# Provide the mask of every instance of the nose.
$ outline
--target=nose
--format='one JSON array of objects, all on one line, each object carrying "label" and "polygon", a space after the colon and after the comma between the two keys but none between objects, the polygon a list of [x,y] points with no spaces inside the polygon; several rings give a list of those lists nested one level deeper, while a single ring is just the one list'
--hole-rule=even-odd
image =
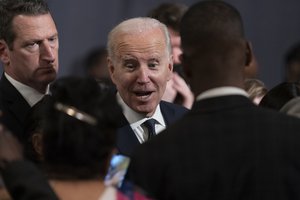
[{"label": "nose", "polygon": [[143,84],[149,82],[149,75],[150,75],[148,67],[144,66],[146,67],[141,66],[138,71],[137,76],[137,82],[141,84]]},{"label": "nose", "polygon": [[44,42],[41,46],[40,52],[42,59],[49,62],[50,63],[54,62],[55,58],[55,54],[54,51],[55,51],[54,47],[53,47],[48,43],[50,42],[45,41],[47,42]]}]

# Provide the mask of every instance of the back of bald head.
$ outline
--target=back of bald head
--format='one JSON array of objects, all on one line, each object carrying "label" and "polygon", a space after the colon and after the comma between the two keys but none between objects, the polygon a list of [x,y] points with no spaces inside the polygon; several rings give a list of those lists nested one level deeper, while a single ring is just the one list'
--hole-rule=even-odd
[{"label": "back of bald head", "polygon": [[195,95],[212,88],[226,86],[243,87],[244,83],[244,69],[251,63],[252,57],[252,51],[250,45],[245,39],[243,25],[240,13],[232,6],[222,1],[202,1],[191,6],[182,19],[180,27],[181,40],[183,53],[182,59],[186,75],[190,82],[191,87]]},{"label": "back of bald head", "polygon": [[183,49],[191,49],[196,48],[199,50],[204,49],[205,51],[210,50],[216,51],[221,48],[229,45],[231,46],[239,41],[244,38],[244,34],[243,25],[240,13],[239,14],[238,10],[229,4],[222,1],[202,1],[190,7],[190,8],[185,14],[182,19],[181,24],[180,32],[182,41],[182,45]]}]

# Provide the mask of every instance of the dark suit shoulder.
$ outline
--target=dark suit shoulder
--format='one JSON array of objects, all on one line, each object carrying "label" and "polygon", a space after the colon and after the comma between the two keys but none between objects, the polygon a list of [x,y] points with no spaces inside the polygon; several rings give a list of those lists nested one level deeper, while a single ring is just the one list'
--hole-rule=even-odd
[{"label": "dark suit shoulder", "polygon": [[30,105],[27,102],[19,92],[7,79],[3,74],[0,81],[0,108],[2,112],[2,115],[0,119],[0,122],[4,124],[10,130],[22,141],[24,136],[23,133],[23,129],[24,123],[26,116],[30,109]]},{"label": "dark suit shoulder", "polygon": [[167,113],[171,114],[175,116],[179,116],[180,117],[189,111],[190,110],[180,105],[164,101],[161,101],[160,104],[161,110],[163,113]]},{"label": "dark suit shoulder", "polygon": [[172,103],[167,102],[165,101],[161,101],[160,104],[161,111],[165,121],[167,125],[169,125],[173,123],[179,119],[186,114],[189,110],[186,108],[182,106]]}]

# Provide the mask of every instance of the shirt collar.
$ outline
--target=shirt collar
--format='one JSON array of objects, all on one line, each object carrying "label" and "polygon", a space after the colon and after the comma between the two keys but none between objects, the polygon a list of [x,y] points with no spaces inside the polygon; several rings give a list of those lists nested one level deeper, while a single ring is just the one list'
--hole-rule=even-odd
[{"label": "shirt collar", "polygon": [[222,96],[233,95],[241,95],[247,97],[248,97],[248,95],[246,91],[240,88],[236,87],[233,87],[226,86],[222,87],[219,87],[207,90],[198,95],[196,99],[198,101],[204,99],[216,97]]},{"label": "shirt collar", "polygon": [[[4,74],[8,80],[18,91],[28,103],[31,107],[43,98],[44,94],[42,94],[36,90],[14,79],[6,73],[4,73]],[[49,91],[49,87],[48,85],[47,91]]]},{"label": "shirt collar", "polygon": [[[118,92],[117,94],[117,98],[118,102],[121,106],[123,110],[123,114],[130,124],[135,124],[133,123],[140,122],[136,124],[138,125],[137,126],[141,124],[148,119],[145,115],[141,114],[136,112],[127,105],[123,100],[119,94]],[[155,119],[158,123],[164,126],[165,126],[165,124],[163,116],[161,112],[160,106],[158,105],[153,115],[153,116],[149,117]]]}]

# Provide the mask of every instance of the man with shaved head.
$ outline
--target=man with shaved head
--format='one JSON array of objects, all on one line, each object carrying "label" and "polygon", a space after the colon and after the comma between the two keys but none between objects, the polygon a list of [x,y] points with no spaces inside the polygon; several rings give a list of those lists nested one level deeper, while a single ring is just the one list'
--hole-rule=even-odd
[{"label": "man with shaved head", "polygon": [[154,139],[138,147],[134,153],[129,168],[129,179],[160,200],[167,199],[217,199],[300,199],[300,123],[298,119],[256,106],[252,103],[243,89],[244,81],[244,68],[248,67],[253,60],[251,47],[245,37],[240,13],[231,5],[223,1],[202,1],[190,7],[183,17],[181,24],[181,34],[183,53],[182,57],[185,70],[196,99],[192,110],[180,120]]}]

